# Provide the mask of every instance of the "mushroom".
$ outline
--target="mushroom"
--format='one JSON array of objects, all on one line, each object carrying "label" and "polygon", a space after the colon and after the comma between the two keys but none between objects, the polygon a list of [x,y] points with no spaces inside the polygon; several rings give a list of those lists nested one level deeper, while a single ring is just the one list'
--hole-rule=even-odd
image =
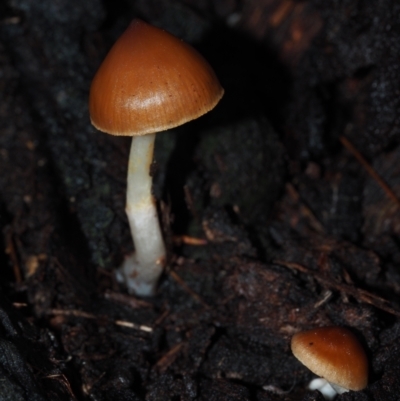
[{"label": "mushroom", "polygon": [[224,92],[213,70],[205,59],[195,49],[168,33],[135,18],[110,50],[93,79],[90,90],[89,109],[92,124],[99,130],[113,135],[132,136],[132,140],[128,168],[126,211],[135,248],[134,256],[126,258],[120,272],[130,291],[142,296],[153,295],[165,263],[166,252],[161,229],[159,224],[155,202],[151,193],[152,181],[150,174],[155,137],[155,133],[175,127],[197,118],[214,108],[221,98]]},{"label": "mushroom", "polygon": [[[310,383],[310,389],[319,389],[326,399],[332,399],[337,393],[341,394],[349,390],[358,391],[363,389],[367,386],[368,380],[368,362],[364,350],[354,334],[350,331],[342,327],[323,327],[295,334],[292,339],[291,344],[291,348],[294,355],[298,360],[318,376],[322,378]],[[333,387],[334,391],[329,387],[328,383]]]}]

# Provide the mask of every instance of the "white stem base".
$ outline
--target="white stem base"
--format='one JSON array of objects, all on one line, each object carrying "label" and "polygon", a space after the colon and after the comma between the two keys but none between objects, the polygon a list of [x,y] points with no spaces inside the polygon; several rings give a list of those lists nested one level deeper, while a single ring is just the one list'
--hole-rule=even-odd
[{"label": "white stem base", "polygon": [[135,248],[135,254],[125,259],[117,276],[119,280],[125,282],[129,291],[141,296],[149,296],[154,294],[158,280],[163,270],[166,252],[154,200],[151,193],[152,180],[149,173],[152,162],[155,134],[133,138],[129,160],[126,211]]},{"label": "white stem base", "polygon": [[323,396],[326,400],[333,400],[336,396],[337,394],[341,394],[348,391],[348,390],[342,387],[335,384],[331,383],[325,379],[321,378],[316,378],[311,381],[307,387],[311,390],[316,390],[320,391]]}]

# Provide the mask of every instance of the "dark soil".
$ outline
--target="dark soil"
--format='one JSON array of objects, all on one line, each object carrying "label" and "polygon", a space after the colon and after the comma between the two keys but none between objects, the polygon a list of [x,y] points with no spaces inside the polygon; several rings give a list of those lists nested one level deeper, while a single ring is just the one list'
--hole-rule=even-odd
[{"label": "dark soil", "polygon": [[[300,330],[329,325],[347,326],[365,346],[370,364],[369,388],[338,397],[344,400],[400,400],[400,200],[400,165],[400,5],[397,1],[311,0],[2,0],[0,14],[0,242],[0,400],[72,400],[223,401],[322,400],[320,393],[306,390],[312,375],[290,352],[290,337]],[[91,79],[108,50],[134,16],[142,18],[190,42],[210,61],[227,93],[214,111],[198,120],[157,136],[154,193],[158,197],[170,258],[155,298],[137,299],[115,281],[113,272],[133,249],[124,209],[125,185],[129,140],[97,132],[90,124],[87,103]]]}]

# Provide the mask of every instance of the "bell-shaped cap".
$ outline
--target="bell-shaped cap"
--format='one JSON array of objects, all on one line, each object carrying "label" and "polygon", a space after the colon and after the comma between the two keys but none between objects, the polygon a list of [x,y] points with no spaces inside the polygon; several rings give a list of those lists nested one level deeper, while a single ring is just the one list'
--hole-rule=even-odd
[{"label": "bell-shaped cap", "polygon": [[330,382],[339,386],[345,389],[357,391],[364,389],[367,385],[368,381],[368,362],[364,350],[354,334],[350,331],[341,327],[324,327],[298,333],[294,335],[291,342],[292,351],[295,357],[314,373]]},{"label": "bell-shaped cap", "polygon": [[114,135],[137,136],[161,131],[178,126],[199,117],[214,108],[221,98],[224,92],[213,70],[206,60],[192,47],[170,34],[136,18],[113,46],[94,77],[90,91],[89,110],[92,123],[97,129]]}]

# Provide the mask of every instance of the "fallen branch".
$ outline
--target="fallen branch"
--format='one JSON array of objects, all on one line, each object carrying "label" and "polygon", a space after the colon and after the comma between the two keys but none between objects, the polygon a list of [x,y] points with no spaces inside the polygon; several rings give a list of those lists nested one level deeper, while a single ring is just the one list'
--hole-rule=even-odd
[{"label": "fallen branch", "polygon": [[367,291],[360,289],[348,284],[340,283],[329,277],[321,273],[310,270],[303,266],[297,263],[280,260],[276,260],[272,263],[299,271],[313,277],[316,280],[323,286],[334,289],[348,295],[350,295],[359,301],[365,303],[372,305],[377,308],[385,311],[396,316],[400,317],[400,311],[396,309],[385,299],[377,296]]},{"label": "fallen branch", "polygon": [[365,169],[368,173],[378,184],[384,191],[389,198],[400,208],[400,200],[394,192],[390,187],[379,175],[374,169],[348,139],[341,135],[339,138],[341,142],[353,155]]},{"label": "fallen branch", "polygon": [[208,304],[194,291],[188,286],[185,282],[175,271],[171,270],[167,273],[194,299],[204,307],[208,309],[210,308]]}]

